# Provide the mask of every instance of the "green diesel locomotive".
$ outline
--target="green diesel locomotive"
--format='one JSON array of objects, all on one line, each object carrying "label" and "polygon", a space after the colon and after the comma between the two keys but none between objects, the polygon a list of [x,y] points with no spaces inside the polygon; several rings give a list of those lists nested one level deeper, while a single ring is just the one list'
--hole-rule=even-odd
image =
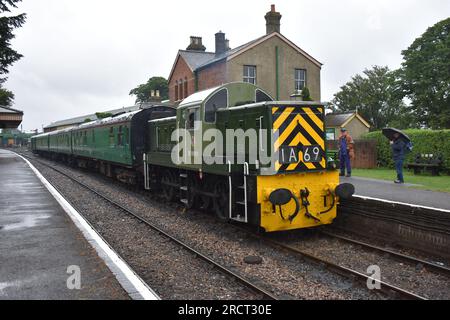
[{"label": "green diesel locomotive", "polygon": [[233,220],[258,226],[268,232],[317,226],[331,223],[336,216],[336,209],[340,198],[352,196],[355,188],[349,184],[340,184],[334,161],[327,157],[324,124],[325,109],[323,103],[315,102],[275,101],[262,89],[247,83],[230,83],[218,87],[195,93],[187,98],[175,109],[165,106],[154,107],[56,132],[34,137],[33,145],[34,151],[84,167],[91,168],[130,184],[141,184],[146,190],[158,190],[167,202],[177,199],[188,208],[195,207],[213,210],[220,219]]}]

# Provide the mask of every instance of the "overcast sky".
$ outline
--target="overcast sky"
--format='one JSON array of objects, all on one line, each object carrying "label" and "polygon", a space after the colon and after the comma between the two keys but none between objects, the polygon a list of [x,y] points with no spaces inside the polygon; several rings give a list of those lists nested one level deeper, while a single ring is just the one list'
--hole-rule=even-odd
[{"label": "overcast sky", "polygon": [[265,34],[265,14],[273,3],[282,15],[281,32],[300,47],[323,63],[322,74],[322,101],[329,101],[337,90],[354,75],[373,65],[386,65],[393,69],[399,67],[402,59],[400,51],[406,48],[431,25],[450,16],[450,0],[295,0],[161,1],[139,0],[23,0],[16,12],[26,12],[29,18],[23,28],[17,30],[13,46],[25,56],[10,69],[9,79],[5,86],[16,94],[15,107],[25,112],[23,124],[23,130],[39,129],[53,121],[135,104],[134,99],[128,95],[130,89],[156,75],[168,77],[178,49],[186,49],[191,35],[202,36],[208,51],[214,51],[214,34],[221,29],[229,39],[232,48]]}]

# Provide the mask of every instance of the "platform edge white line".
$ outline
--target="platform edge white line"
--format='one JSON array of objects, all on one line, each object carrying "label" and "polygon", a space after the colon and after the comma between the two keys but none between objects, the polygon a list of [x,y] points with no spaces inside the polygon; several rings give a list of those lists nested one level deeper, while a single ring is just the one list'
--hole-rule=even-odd
[{"label": "platform edge white line", "polygon": [[413,207],[431,210],[443,212],[450,213],[450,210],[441,208],[432,207],[415,204],[408,203],[390,200],[372,197],[359,195],[353,195],[353,197],[363,199],[372,200],[386,203],[403,205]]},{"label": "platform edge white line", "polygon": [[[13,152],[15,154],[25,161],[44,185],[65,211],[87,239],[87,240],[92,239],[96,244],[94,248],[101,258],[102,254],[108,257],[113,264],[121,271],[123,275],[134,287],[144,300],[160,300],[161,298],[142,280],[120,256],[108,245],[90,225],[86,220],[48,181],[39,171],[38,169],[25,158],[17,153]],[[107,265],[109,262],[102,258]],[[120,282],[121,279],[115,278]]]}]

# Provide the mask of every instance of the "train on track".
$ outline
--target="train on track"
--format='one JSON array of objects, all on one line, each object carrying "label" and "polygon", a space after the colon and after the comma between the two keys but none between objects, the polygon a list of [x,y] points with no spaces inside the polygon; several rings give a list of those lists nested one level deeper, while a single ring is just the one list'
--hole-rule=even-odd
[{"label": "train on track", "polygon": [[250,83],[230,83],[218,87],[195,93],[184,100],[175,108],[165,105],[158,105],[127,113],[32,137],[31,148],[34,153],[75,166],[91,169],[126,183],[157,192],[167,201],[179,200],[188,208],[197,207],[208,210],[213,210],[220,219],[237,221],[261,227],[267,232],[313,227],[332,223],[336,216],[339,199],[352,196],[355,188],[349,183],[340,184],[335,159],[327,156],[324,119],[326,107],[320,102],[275,101],[262,89]]}]

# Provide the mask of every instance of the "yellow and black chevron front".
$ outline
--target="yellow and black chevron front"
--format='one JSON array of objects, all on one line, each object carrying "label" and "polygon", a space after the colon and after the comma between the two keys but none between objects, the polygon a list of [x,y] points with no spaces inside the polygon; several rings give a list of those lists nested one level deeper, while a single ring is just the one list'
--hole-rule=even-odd
[{"label": "yellow and black chevron front", "polygon": [[[275,162],[275,171],[296,171],[319,170],[325,169],[326,165],[326,160],[324,134],[324,110],[323,106],[287,106],[277,106],[272,108],[273,132],[275,141],[274,146],[274,151],[277,155],[281,152],[283,148],[289,148],[290,152],[296,152],[297,159],[293,162],[285,163],[279,160]],[[309,146],[317,146],[320,153],[320,160],[316,162],[312,162],[304,161],[303,148]]]}]

